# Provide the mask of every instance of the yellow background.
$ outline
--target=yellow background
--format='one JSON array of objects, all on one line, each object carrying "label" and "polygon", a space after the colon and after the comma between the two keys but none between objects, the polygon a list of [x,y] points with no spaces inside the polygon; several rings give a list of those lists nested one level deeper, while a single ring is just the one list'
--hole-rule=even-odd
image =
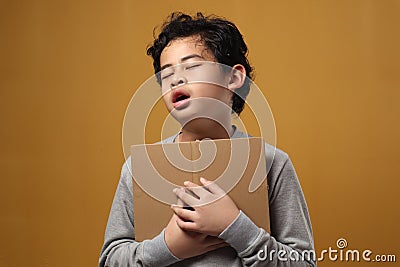
[{"label": "yellow background", "polygon": [[[124,112],[133,93],[153,72],[151,61],[145,54],[145,49],[152,39],[152,30],[173,10],[191,12],[200,11],[222,15],[235,22],[243,33],[250,49],[250,58],[256,69],[256,82],[266,95],[275,117],[278,147],[289,153],[295,165],[309,206],[317,251],[336,247],[337,238],[346,238],[350,249],[369,249],[376,253],[396,254],[400,258],[398,242],[400,238],[399,222],[399,129],[400,1],[381,0],[277,1],[81,1],[3,1],[0,5],[0,110],[1,121],[0,142],[0,238],[0,266],[96,266],[103,239],[104,230],[123,161],[121,135]],[[318,266],[360,266],[360,263],[331,262],[326,259]],[[150,141],[156,141],[160,133],[148,136]],[[395,266],[382,263],[367,266]]]}]

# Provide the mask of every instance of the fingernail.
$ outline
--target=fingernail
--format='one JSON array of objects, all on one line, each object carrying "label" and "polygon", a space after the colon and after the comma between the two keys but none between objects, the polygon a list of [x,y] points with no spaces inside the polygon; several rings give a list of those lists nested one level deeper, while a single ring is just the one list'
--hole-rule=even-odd
[{"label": "fingernail", "polygon": [[189,185],[189,181],[184,181],[184,185],[187,186]]},{"label": "fingernail", "polygon": [[207,181],[205,178],[201,177],[200,180],[203,184],[204,183]]}]

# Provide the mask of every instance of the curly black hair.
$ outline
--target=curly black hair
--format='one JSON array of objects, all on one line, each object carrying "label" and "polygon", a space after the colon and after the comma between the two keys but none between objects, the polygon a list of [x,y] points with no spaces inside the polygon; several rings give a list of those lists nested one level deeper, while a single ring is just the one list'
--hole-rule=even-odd
[{"label": "curly black hair", "polygon": [[[247,76],[252,80],[254,79],[253,72],[253,68],[250,64],[247,58],[248,49],[242,35],[236,26],[231,22],[225,19],[213,15],[209,16],[205,16],[200,12],[193,16],[188,15],[180,12],[173,12],[167,19],[161,27],[161,31],[157,37],[153,34],[155,39],[152,45],[147,48],[147,55],[152,56],[155,74],[159,73],[161,69],[160,62],[160,56],[164,48],[172,41],[179,38],[194,36],[199,36],[201,40],[209,51],[213,54],[215,58],[218,62],[232,67],[236,64],[240,64],[244,66]],[[232,111],[239,115],[242,111],[244,107],[245,101],[250,89],[250,82],[247,78],[244,85],[235,91],[232,98]]]}]

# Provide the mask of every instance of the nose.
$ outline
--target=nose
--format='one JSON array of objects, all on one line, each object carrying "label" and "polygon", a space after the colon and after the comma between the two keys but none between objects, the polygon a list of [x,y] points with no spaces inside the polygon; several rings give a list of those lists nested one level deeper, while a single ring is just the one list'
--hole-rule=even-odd
[{"label": "nose", "polygon": [[187,81],[185,77],[181,76],[176,76],[172,79],[171,84],[171,88],[173,88],[183,84],[187,83]]}]

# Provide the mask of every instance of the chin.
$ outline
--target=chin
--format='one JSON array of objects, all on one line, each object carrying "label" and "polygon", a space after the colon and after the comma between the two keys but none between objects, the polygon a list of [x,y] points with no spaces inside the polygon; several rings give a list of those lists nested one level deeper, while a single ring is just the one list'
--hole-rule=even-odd
[{"label": "chin", "polygon": [[192,109],[188,107],[184,109],[173,109],[169,111],[172,116],[180,123],[182,127],[186,124],[198,118],[197,112],[196,112]]}]

